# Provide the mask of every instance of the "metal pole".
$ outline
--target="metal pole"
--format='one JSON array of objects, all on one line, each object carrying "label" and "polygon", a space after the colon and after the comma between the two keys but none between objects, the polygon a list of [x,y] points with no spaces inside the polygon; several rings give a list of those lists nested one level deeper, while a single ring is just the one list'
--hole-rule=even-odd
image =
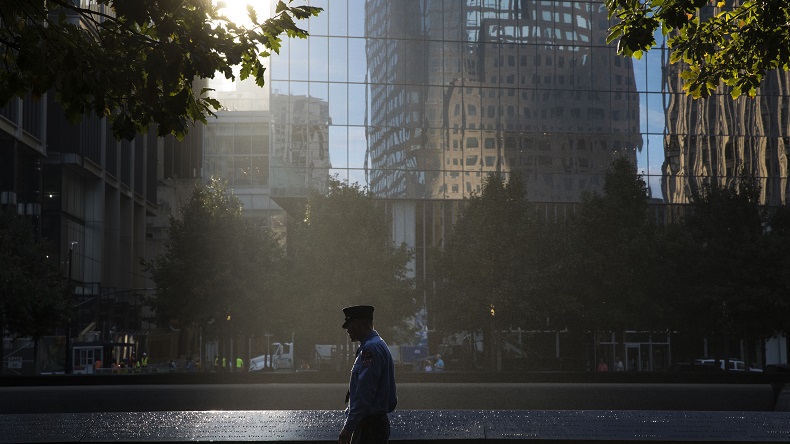
[{"label": "metal pole", "polygon": [[270,353],[270,337],[273,335],[269,333],[264,334],[267,338],[267,349],[266,356],[264,360],[264,368],[269,368],[270,366],[270,358],[271,360]]},{"label": "metal pole", "polygon": [[[64,374],[71,374],[73,365],[72,361],[71,342],[70,336],[71,330],[71,314],[69,314],[67,318],[66,334],[65,349]],[[68,259],[68,280],[69,290],[71,293],[69,300],[73,299],[72,280],[72,263],[74,246],[78,242],[72,241],[69,246]]]}]

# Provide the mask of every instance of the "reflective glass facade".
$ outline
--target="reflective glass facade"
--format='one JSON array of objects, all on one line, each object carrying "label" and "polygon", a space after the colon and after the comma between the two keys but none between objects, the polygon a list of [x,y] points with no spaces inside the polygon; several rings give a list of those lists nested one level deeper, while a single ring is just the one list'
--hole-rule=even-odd
[{"label": "reflective glass facade", "polygon": [[[319,183],[316,174],[322,170],[367,185],[380,198],[407,200],[460,200],[480,190],[481,180],[490,172],[522,174],[531,201],[562,204],[578,202],[583,192],[600,190],[607,167],[615,155],[631,158],[648,183],[651,198],[669,203],[687,203],[692,191],[706,181],[732,182],[744,170],[761,178],[765,203],[783,203],[787,192],[788,74],[772,74],[757,98],[732,100],[724,89],[707,100],[691,100],[679,88],[676,66],[669,65],[666,50],[657,47],[640,60],[618,57],[615,46],[605,44],[609,22],[603,1],[465,0],[325,0],[309,2],[325,10],[306,24],[311,36],[305,40],[285,40],[281,53],[271,58],[269,91],[307,102],[328,113],[327,120],[292,124],[302,128],[283,128],[286,134],[301,133],[314,147],[287,168],[311,168],[308,157],[320,160],[300,183],[282,183],[286,194],[299,194],[298,186]],[[272,189],[288,176],[273,171],[279,166],[272,160]]]}]

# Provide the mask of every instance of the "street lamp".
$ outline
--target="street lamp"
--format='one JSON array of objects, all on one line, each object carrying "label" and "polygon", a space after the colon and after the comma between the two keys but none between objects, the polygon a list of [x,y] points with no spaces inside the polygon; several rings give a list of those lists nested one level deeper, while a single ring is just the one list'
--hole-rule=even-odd
[{"label": "street lamp", "polygon": [[[71,315],[69,312],[67,319],[65,349],[64,374],[71,374],[72,363],[71,344],[70,334],[71,332]],[[68,280],[69,290],[72,294],[71,295],[73,298],[72,279],[72,270],[73,254],[74,246],[79,242],[73,241],[69,243],[68,262]]]},{"label": "street lamp", "polygon": [[266,356],[264,360],[264,368],[269,368],[271,367],[270,356],[270,337],[274,335],[270,333],[266,333],[265,335],[267,338],[267,352]]}]

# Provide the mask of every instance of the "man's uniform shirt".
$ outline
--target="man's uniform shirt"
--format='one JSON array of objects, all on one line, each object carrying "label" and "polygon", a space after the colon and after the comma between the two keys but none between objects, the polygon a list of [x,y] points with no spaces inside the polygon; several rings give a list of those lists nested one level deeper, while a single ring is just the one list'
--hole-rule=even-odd
[{"label": "man's uniform shirt", "polygon": [[347,417],[343,429],[354,430],[362,419],[368,416],[392,412],[397,404],[397,400],[394,373],[394,364],[388,347],[375,330],[361,343],[353,367],[349,387],[349,403],[345,411]]}]

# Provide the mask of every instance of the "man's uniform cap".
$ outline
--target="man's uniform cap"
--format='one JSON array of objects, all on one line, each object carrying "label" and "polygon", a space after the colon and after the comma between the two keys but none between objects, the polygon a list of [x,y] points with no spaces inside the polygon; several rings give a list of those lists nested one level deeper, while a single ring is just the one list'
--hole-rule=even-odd
[{"label": "man's uniform cap", "polygon": [[345,316],[345,320],[342,328],[347,328],[350,321],[355,320],[373,320],[373,315],[374,307],[367,305],[357,305],[343,308],[343,312]]}]

